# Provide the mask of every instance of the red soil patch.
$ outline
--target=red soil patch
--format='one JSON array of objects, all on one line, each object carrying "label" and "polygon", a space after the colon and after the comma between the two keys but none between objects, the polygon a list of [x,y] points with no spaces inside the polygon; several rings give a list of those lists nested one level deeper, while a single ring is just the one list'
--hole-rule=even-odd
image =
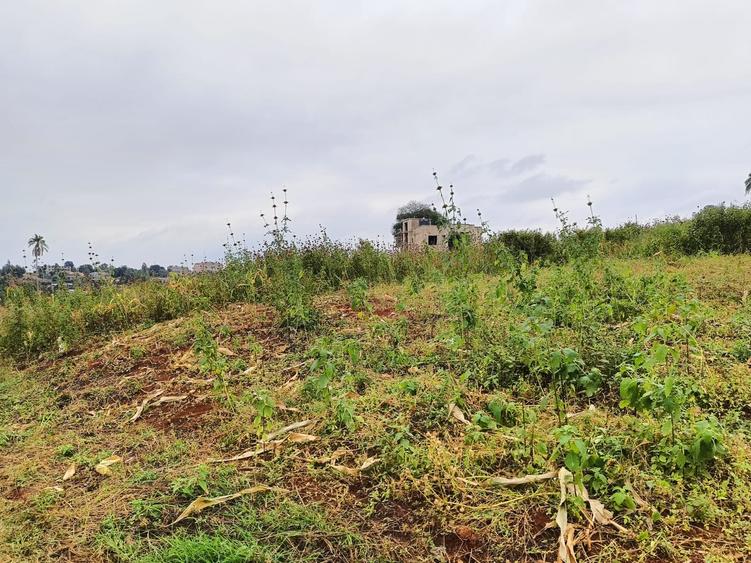
[{"label": "red soil patch", "polygon": [[395,318],[397,315],[394,302],[386,300],[372,300],[369,311],[358,311],[353,309],[349,303],[334,303],[331,307],[336,317],[343,318],[356,318],[369,313],[380,318]]},{"label": "red soil patch", "polygon": [[406,503],[398,501],[386,501],[379,506],[374,516],[379,522],[383,533],[397,542],[406,545],[413,541],[413,530],[418,519],[415,510]]},{"label": "red soil patch", "polygon": [[448,560],[452,562],[459,561],[467,562],[480,561],[491,561],[490,555],[486,551],[486,546],[482,537],[478,532],[467,526],[457,526],[455,530],[447,533],[443,533],[434,537],[434,543],[437,547],[441,547],[445,548]]},{"label": "red soil patch", "polygon": [[303,472],[299,472],[294,474],[285,480],[285,486],[291,490],[294,490],[299,497],[305,502],[330,502],[333,496],[330,485]]},{"label": "red soil patch", "polygon": [[392,304],[381,304],[381,305],[373,308],[373,314],[381,318],[386,318],[393,317],[397,314]]},{"label": "red soil patch", "polygon": [[200,418],[212,411],[214,407],[212,403],[208,401],[199,401],[185,404],[177,403],[163,405],[147,411],[143,417],[145,421],[160,430],[169,429],[192,430],[201,426]]},{"label": "red soil patch", "polygon": [[551,520],[550,516],[543,510],[539,508],[536,508],[529,513],[529,517],[531,526],[530,532],[532,536],[535,536],[543,531]]},{"label": "red soil patch", "polygon": [[4,498],[8,500],[15,501],[21,501],[25,500],[31,491],[27,486],[26,488],[20,487],[13,487],[7,490],[4,494]]}]

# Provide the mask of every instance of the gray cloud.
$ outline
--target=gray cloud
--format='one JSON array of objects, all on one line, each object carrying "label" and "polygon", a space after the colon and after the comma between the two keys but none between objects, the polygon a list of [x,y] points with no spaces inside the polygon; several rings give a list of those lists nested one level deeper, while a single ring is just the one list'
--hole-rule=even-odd
[{"label": "gray cloud", "polygon": [[616,7],[589,0],[575,7],[542,0],[398,3],[258,3],[223,0],[215,3],[82,0],[63,3],[32,0],[0,3],[0,259],[18,260],[27,236],[36,231],[48,237],[51,261],[62,253],[78,262],[85,259],[87,240],[118,262],[179,262],[184,254],[219,256],[228,219],[253,242],[263,235],[258,212],[267,206],[269,189],[289,188],[295,230],[304,236],[324,224],[335,238],[388,236],[395,208],[411,199],[435,199],[431,173],[435,167],[445,183],[453,182],[464,210],[479,206],[494,227],[523,226],[555,227],[548,198],[558,196],[562,207],[578,210],[587,191],[607,223],[692,211],[700,204],[741,199],[751,151],[751,112],[749,8],[745,1],[733,0],[711,7],[697,0],[674,5],[643,0]]},{"label": "gray cloud", "polygon": [[545,161],[545,155],[541,154],[532,154],[524,157],[511,165],[510,172],[513,174],[520,174],[540,167]]},{"label": "gray cloud", "polygon": [[483,166],[478,160],[478,159],[474,154],[470,154],[452,166],[449,170],[450,177],[464,177],[474,173]]},{"label": "gray cloud", "polygon": [[515,161],[508,158],[499,158],[489,162],[485,162],[481,160],[474,154],[470,154],[452,166],[449,171],[452,178],[465,178],[479,174],[485,173],[499,178],[515,176],[531,171],[540,167],[545,161],[545,154],[531,154],[523,157]]},{"label": "gray cloud", "polygon": [[578,191],[589,183],[589,180],[585,180],[575,179],[559,175],[551,175],[544,173],[538,173],[519,182],[503,192],[501,196],[502,199],[508,199],[516,202],[523,201],[531,201],[559,197],[563,195]]}]

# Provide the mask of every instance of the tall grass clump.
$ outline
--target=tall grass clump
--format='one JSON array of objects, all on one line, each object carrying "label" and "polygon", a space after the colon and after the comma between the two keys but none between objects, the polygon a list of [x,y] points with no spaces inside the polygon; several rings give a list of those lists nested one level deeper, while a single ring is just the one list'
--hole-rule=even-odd
[{"label": "tall grass clump", "polygon": [[679,255],[686,253],[688,236],[691,220],[682,219],[678,217],[672,217],[642,225],[634,222],[628,222],[618,227],[605,229],[605,241],[606,251],[609,255],[634,258],[651,256],[656,254]]},{"label": "tall grass clump", "polygon": [[314,279],[310,271],[305,268],[302,254],[289,228],[287,190],[284,188],[283,214],[280,218],[275,196],[271,195],[273,224],[265,223],[270,238],[264,244],[262,255],[266,283],[261,296],[275,307],[279,315],[281,327],[291,330],[307,330],[315,327],[319,319],[319,315],[313,305]]},{"label": "tall grass clump", "polygon": [[604,238],[601,219],[594,214],[591,201],[588,197],[587,203],[589,210],[589,215],[586,220],[587,227],[583,228],[579,227],[577,222],[570,222],[567,212],[557,207],[555,201],[551,198],[554,213],[560,225],[558,233],[559,249],[559,259],[564,262],[593,258],[601,255]]},{"label": "tall grass clump", "polygon": [[267,268],[266,272],[269,283],[263,297],[275,307],[279,315],[281,326],[291,330],[307,330],[315,327],[320,316],[313,305],[314,283],[309,271],[304,269],[301,255],[292,245],[288,247],[280,247],[275,254],[275,260],[267,260]]},{"label": "tall grass clump", "polygon": [[223,305],[238,299],[252,297],[254,292],[244,277],[231,270],[226,272],[202,276],[174,276],[165,283],[154,281],[145,281],[129,286],[119,287],[107,282],[96,288],[78,288],[71,292],[61,291],[50,295],[28,291],[21,287],[9,288],[3,310],[0,314],[0,355],[21,359],[28,359],[48,351],[64,353],[88,337],[108,334],[141,325],[155,323],[176,318],[192,311]]}]

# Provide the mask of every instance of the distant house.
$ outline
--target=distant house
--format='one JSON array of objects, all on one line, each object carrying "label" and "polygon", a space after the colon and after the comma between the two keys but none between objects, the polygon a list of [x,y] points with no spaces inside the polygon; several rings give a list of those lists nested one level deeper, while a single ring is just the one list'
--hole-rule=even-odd
[{"label": "distant house", "polygon": [[403,218],[399,224],[395,225],[394,234],[396,247],[401,250],[416,250],[426,246],[441,250],[448,250],[452,248],[459,237],[468,237],[471,242],[476,243],[481,241],[482,233],[481,227],[469,224],[460,224],[452,229],[447,226],[435,224],[430,218],[424,217]]},{"label": "distant house", "polygon": [[220,271],[223,267],[220,262],[210,261],[205,261],[201,262],[198,262],[193,265],[193,273],[203,273],[216,272]]},{"label": "distant house", "polygon": [[183,266],[172,265],[168,266],[167,271],[171,273],[184,274],[189,274],[191,270],[188,267],[184,266]]},{"label": "distant house", "polygon": [[[85,275],[79,272],[75,271],[65,271],[62,280],[62,282],[67,290],[72,291],[77,287],[82,285],[85,281]],[[56,284],[54,289],[57,289]]]},{"label": "distant house", "polygon": [[82,285],[86,282],[86,276],[76,271],[69,271],[60,267],[47,267],[39,269],[39,274],[26,273],[18,282],[36,285],[41,290],[49,293],[59,291],[64,289],[69,292]]}]

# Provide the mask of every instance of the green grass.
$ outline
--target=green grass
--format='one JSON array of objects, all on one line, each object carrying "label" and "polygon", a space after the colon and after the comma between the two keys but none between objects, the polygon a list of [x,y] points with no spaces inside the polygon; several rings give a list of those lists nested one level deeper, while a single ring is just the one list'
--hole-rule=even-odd
[{"label": "green grass", "polygon": [[140,560],[144,563],[211,563],[220,562],[235,563],[283,561],[270,550],[252,541],[233,540],[221,535],[208,535],[200,533],[194,536],[176,535],[168,538],[162,542],[164,546],[158,547],[153,555],[145,556]]}]

